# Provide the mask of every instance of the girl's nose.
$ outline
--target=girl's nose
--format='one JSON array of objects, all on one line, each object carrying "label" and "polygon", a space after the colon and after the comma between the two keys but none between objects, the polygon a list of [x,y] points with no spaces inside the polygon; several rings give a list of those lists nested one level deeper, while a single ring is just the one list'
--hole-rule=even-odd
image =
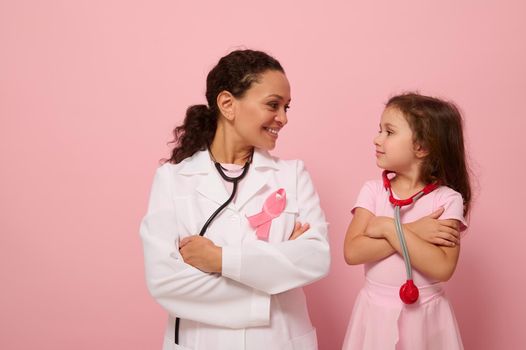
[{"label": "girl's nose", "polygon": [[376,146],[380,146],[381,144],[381,136],[379,133],[377,136],[373,138],[373,144]]}]

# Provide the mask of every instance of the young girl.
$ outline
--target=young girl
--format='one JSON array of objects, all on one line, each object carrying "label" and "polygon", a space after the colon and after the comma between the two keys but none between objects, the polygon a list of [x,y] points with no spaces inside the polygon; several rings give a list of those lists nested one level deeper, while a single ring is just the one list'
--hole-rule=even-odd
[{"label": "young girl", "polygon": [[[452,276],[456,266],[460,249],[459,233],[468,227],[465,219],[469,211],[471,194],[468,172],[465,157],[461,115],[453,104],[434,98],[411,93],[393,97],[389,100],[381,117],[379,134],[374,140],[376,151],[377,165],[384,170],[384,180],[378,179],[365,183],[352,210],[354,215],[345,238],[344,254],[347,264],[364,264],[366,281],[357,298],[342,349],[386,350],[391,349],[441,349],[448,350],[463,349],[461,338],[452,308],[444,295],[442,284]],[[408,279],[403,257],[403,249],[395,230],[393,201],[409,198],[425,189],[425,194],[410,204],[401,207],[400,214],[403,232],[412,268],[412,278],[419,291],[419,296],[415,303],[407,304],[401,300],[400,286]]]}]

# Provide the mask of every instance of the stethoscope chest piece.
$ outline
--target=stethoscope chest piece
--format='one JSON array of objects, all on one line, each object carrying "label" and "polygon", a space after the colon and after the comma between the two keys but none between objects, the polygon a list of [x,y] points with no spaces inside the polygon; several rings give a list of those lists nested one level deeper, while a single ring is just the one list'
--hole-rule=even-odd
[{"label": "stethoscope chest piece", "polygon": [[406,281],[401,287],[399,291],[399,295],[401,300],[406,304],[411,304],[415,303],[418,299],[419,295],[419,290],[414,283],[412,279]]}]

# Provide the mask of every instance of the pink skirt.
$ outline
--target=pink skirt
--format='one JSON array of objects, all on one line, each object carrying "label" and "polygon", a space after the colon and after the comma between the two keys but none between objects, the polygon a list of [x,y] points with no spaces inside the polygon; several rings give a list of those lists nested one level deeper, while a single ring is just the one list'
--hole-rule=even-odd
[{"label": "pink skirt", "polygon": [[365,285],[357,297],[347,331],[342,349],[349,350],[457,350],[463,349],[459,329],[453,311],[446,297],[440,283],[419,288],[420,294],[419,300],[415,304],[405,305],[399,298],[399,287],[395,287],[376,283],[366,279]]}]

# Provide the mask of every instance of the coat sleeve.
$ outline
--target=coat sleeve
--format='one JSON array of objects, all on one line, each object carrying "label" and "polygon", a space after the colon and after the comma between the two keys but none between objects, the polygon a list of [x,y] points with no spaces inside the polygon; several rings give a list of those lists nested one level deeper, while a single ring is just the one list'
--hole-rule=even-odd
[{"label": "coat sleeve", "polygon": [[320,202],[310,177],[302,161],[298,161],[296,168],[296,188],[300,222],[310,224],[310,229],[295,240],[274,243],[270,243],[258,240],[245,242],[238,246],[229,246],[223,247],[222,264],[223,268],[222,275],[231,279],[269,294],[275,294],[306,285],[323,277],[328,273],[330,265],[330,254],[327,233],[327,223],[323,212],[320,206]]},{"label": "coat sleeve", "polygon": [[217,274],[211,274],[205,273],[185,263],[179,254],[177,247],[178,238],[176,230],[176,215],[172,199],[173,173],[170,168],[171,164],[166,164],[158,169],[153,183],[148,210],[141,224],[140,231],[144,249],[145,270],[147,285],[150,293],[159,304],[172,315],[184,319],[189,319],[207,324],[230,328],[242,328],[256,326],[267,325],[269,321],[270,295],[258,290]]}]

